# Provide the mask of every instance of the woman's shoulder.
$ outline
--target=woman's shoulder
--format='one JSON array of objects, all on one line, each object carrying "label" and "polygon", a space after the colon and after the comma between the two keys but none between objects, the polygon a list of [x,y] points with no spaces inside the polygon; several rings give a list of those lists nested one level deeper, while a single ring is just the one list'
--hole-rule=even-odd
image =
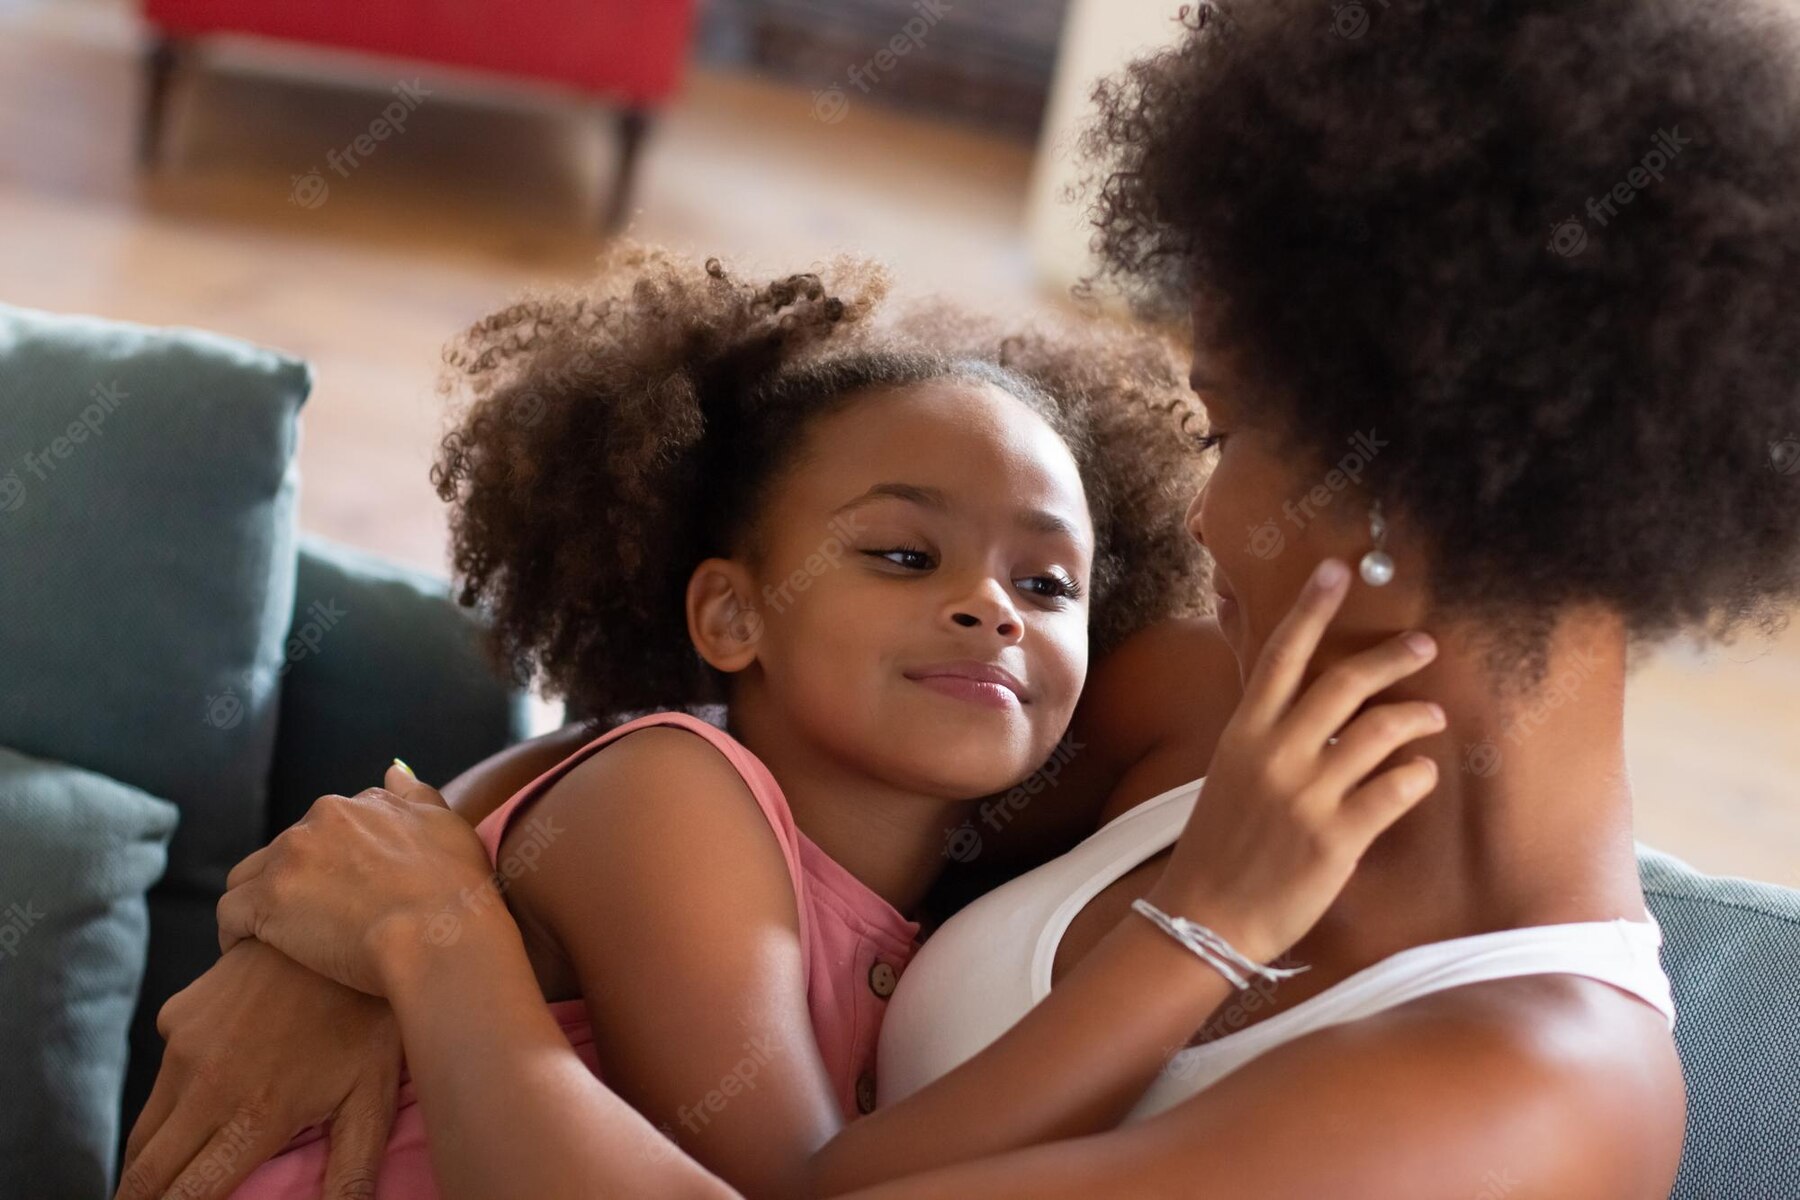
[{"label": "woman's shoulder", "polygon": [[1244,1174],[1279,1192],[1284,1185],[1318,1181],[1318,1154],[1332,1158],[1332,1178],[1345,1194],[1405,1197],[1513,1193],[1605,1199],[1665,1195],[1674,1178],[1683,1134],[1684,1096],[1681,1072],[1663,1014],[1605,984],[1568,975],[1540,975],[1487,981],[1439,992],[1362,1019],[1331,1026],[1283,1044],[1154,1119],[1158,1171],[1218,1169],[1238,1183],[1239,1159],[1214,1159],[1194,1132],[1229,1133],[1235,1154],[1262,1167]]},{"label": "woman's shoulder", "polygon": [[1420,1112],[1455,1091],[1477,1086],[1466,1066],[1478,1063],[1493,1097],[1484,1119],[1498,1127],[1511,1123],[1518,1147],[1538,1155],[1548,1193],[1590,1196],[1664,1195],[1674,1181],[1685,1127],[1685,1084],[1667,1018],[1658,1009],[1608,983],[1572,974],[1555,973],[1487,981],[1431,995],[1371,1019],[1365,1036],[1392,1044],[1404,1041],[1416,1068],[1432,1070],[1435,1085],[1420,1102]]},{"label": "woman's shoulder", "polygon": [[1685,1121],[1685,1092],[1680,1065],[1665,1016],[1653,1007],[1605,982],[1559,973],[1490,980],[1437,992],[1364,1019],[1323,1030],[1282,1048],[1333,1064],[1329,1074],[1357,1094],[1373,1090],[1397,1098],[1394,1119],[1445,1123],[1441,1152],[1472,1167],[1471,1147],[1500,1162],[1532,1162],[1533,1188],[1545,1194],[1600,1197],[1667,1194],[1678,1163]]}]

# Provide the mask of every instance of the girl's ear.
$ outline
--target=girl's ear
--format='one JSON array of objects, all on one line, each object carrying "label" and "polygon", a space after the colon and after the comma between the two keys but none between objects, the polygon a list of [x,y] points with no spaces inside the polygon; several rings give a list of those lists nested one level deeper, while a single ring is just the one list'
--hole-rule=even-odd
[{"label": "girl's ear", "polygon": [[690,578],[685,597],[687,621],[691,640],[701,657],[715,669],[728,673],[740,672],[755,661],[764,626],[763,619],[753,602],[754,586],[746,567],[732,560],[714,557],[699,563]]}]

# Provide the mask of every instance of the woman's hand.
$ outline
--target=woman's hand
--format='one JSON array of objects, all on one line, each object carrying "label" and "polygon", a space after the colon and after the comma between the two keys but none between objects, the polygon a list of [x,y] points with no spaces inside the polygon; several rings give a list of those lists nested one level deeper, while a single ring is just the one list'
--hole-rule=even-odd
[{"label": "woman's hand", "polygon": [[1347,590],[1349,568],[1339,560],[1327,559],[1303,589],[1293,608],[1269,637],[1249,678],[1240,705],[1223,732],[1199,802],[1149,899],[1167,911],[1210,925],[1253,961],[1265,962],[1291,947],[1321,918],[1349,880],[1360,858],[1377,836],[1434,789],[1438,769],[1432,758],[1417,756],[1370,777],[1371,773],[1406,743],[1446,728],[1441,707],[1424,701],[1386,703],[1358,711],[1374,695],[1420,669],[1435,657],[1436,644],[1422,632],[1404,635],[1333,664],[1301,694],[1299,690],[1312,657]]},{"label": "woman's hand", "polygon": [[117,1200],[149,1200],[169,1194],[197,1200],[221,1200],[302,1129],[328,1123],[330,1144],[322,1195],[325,1200],[353,1200],[371,1195],[393,1120],[401,1061],[401,1042],[395,1017],[387,1003],[329,980],[257,941],[243,942],[161,1007],[156,1022],[167,1047],[151,1094],[126,1143]]},{"label": "woman's hand", "polygon": [[304,818],[233,868],[217,910],[222,951],[249,937],[267,943],[303,965],[362,992],[385,995],[388,965],[417,946],[454,942],[467,921],[509,920],[487,851],[468,824],[448,808],[440,794],[396,765],[388,769],[384,788],[370,788],[354,796],[328,795],[316,801]]}]

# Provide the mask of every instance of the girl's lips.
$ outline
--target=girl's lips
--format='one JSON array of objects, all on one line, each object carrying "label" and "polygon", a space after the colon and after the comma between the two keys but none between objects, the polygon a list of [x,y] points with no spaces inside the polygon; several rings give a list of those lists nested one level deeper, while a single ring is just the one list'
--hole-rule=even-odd
[{"label": "girl's lips", "polygon": [[1011,689],[1001,684],[974,680],[965,677],[950,675],[934,675],[915,678],[914,682],[951,697],[997,709],[1010,709],[1019,706],[1019,698]]}]

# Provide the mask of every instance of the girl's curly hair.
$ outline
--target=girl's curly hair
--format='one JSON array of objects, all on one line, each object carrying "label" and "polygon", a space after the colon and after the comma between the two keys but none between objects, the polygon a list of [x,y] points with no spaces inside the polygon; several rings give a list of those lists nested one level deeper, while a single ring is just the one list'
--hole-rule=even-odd
[{"label": "girl's curly hair", "polygon": [[1204,346],[1255,373],[1243,403],[1321,471],[1355,433],[1374,427],[1387,442],[1363,483],[1424,535],[1432,551],[1431,587],[1440,610],[1474,616],[1498,632],[1500,662],[1533,674],[1550,616],[1571,604],[1597,603],[1621,614],[1638,648],[1683,630],[1725,638],[1750,622],[1773,631],[1800,592],[1800,40],[1792,7],[1754,0],[1398,0],[1330,6],[1322,0],[1217,0],[1184,8],[1177,42],[1097,88],[1098,116],[1082,137],[1103,280],[1202,316]]},{"label": "girl's curly hair", "polygon": [[880,388],[946,377],[995,383],[1037,411],[1068,442],[1082,473],[1096,532],[1089,629],[1096,655],[1152,620],[1205,611],[1207,559],[1181,525],[1185,505],[1203,478],[1184,426],[1197,418],[1179,357],[1160,340],[1122,330],[1046,325],[1011,331],[938,302],[888,314],[886,275],[867,261],[840,259],[819,272],[746,282],[712,259],[699,264],[660,249],[626,243],[609,252],[596,279],[586,287],[535,294],[476,323],[446,348],[445,391],[468,399],[442,444],[431,476],[440,497],[451,504],[452,561],[461,603],[485,608],[495,660],[518,682],[535,676],[575,712],[599,721],[623,712],[717,704],[726,689],[690,644],[683,595],[692,569],[707,556],[762,553],[758,524],[771,486],[792,460],[808,422],[862,396],[879,403]]}]

